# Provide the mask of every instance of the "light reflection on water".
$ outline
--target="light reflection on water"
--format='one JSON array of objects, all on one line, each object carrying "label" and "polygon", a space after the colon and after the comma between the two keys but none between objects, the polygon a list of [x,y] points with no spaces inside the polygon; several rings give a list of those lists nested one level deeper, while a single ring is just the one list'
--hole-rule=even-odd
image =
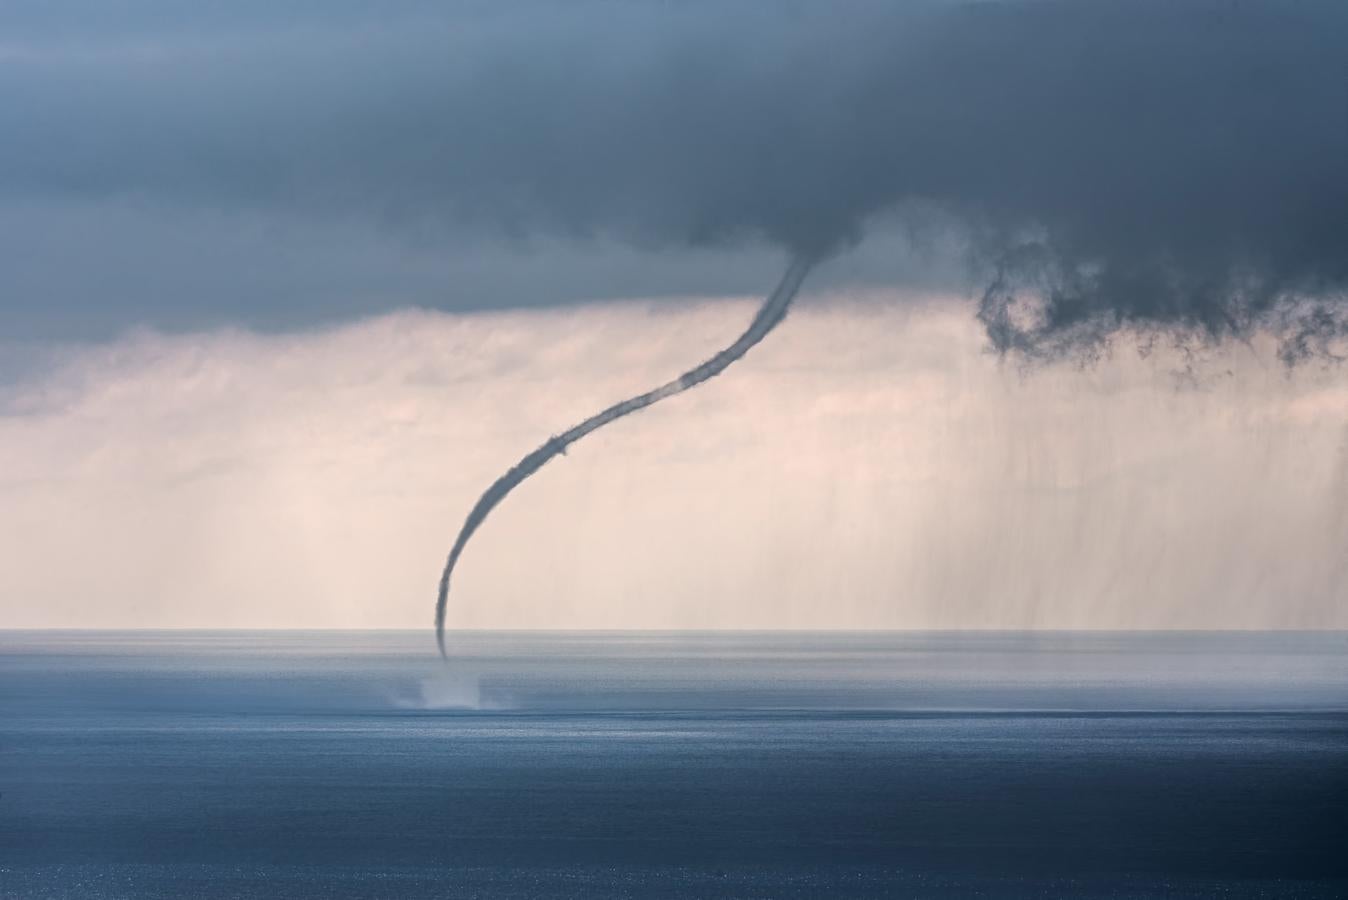
[{"label": "light reflection on water", "polygon": [[1021,711],[1034,710],[1125,711],[1348,709],[1348,633],[463,633],[451,636],[452,662],[442,666],[426,631],[400,632],[0,632],[0,665],[12,689],[0,698],[0,711],[38,713],[49,703],[64,715],[81,708],[305,711],[564,710],[762,710]]}]

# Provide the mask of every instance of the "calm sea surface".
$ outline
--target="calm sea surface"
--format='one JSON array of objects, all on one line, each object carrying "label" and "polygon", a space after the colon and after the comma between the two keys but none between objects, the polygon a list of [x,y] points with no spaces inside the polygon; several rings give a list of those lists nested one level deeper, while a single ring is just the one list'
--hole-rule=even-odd
[{"label": "calm sea surface", "polygon": [[1348,895],[1348,634],[897,633],[893,634],[455,634],[451,669],[439,664],[430,632],[0,632],[0,898],[224,897],[625,897],[1118,896],[1327,897]]}]

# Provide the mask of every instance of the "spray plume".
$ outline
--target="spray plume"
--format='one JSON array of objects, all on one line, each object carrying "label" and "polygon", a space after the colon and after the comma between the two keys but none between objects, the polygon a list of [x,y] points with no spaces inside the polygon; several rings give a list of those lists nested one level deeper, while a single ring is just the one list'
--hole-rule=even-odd
[{"label": "spray plume", "polygon": [[454,542],[440,580],[435,615],[436,640],[441,657],[447,659],[444,637],[444,628],[451,575],[468,541],[492,511],[511,491],[578,440],[610,423],[691,388],[719,374],[742,357],[781,322],[811,266],[812,260],[804,255],[793,258],[776,288],[770,293],[745,331],[732,343],[708,359],[674,379],[649,391],[611,406],[547,441],[526,455],[488,487],[469,513]]}]

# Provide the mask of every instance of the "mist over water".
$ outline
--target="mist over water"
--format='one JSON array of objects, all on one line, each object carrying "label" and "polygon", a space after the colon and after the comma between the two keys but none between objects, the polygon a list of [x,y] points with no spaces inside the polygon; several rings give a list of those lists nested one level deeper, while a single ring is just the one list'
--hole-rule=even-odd
[{"label": "mist over water", "polygon": [[451,664],[444,666],[420,630],[369,632],[3,632],[4,709],[40,716],[141,713],[244,714],[255,711],[291,716],[442,712],[561,713],[782,710],[827,713],[844,710],[1032,713],[1047,710],[1075,712],[1193,712],[1283,710],[1348,711],[1348,632],[454,632],[446,636]]}]

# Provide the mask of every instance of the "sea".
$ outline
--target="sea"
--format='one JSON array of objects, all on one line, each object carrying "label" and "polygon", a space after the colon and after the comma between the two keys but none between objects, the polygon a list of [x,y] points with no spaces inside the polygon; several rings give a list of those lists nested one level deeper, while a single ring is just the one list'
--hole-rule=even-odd
[{"label": "sea", "polygon": [[1348,897],[1348,633],[1036,632],[454,633],[448,666],[439,660],[430,630],[414,631],[0,631],[0,898],[419,898]]}]

